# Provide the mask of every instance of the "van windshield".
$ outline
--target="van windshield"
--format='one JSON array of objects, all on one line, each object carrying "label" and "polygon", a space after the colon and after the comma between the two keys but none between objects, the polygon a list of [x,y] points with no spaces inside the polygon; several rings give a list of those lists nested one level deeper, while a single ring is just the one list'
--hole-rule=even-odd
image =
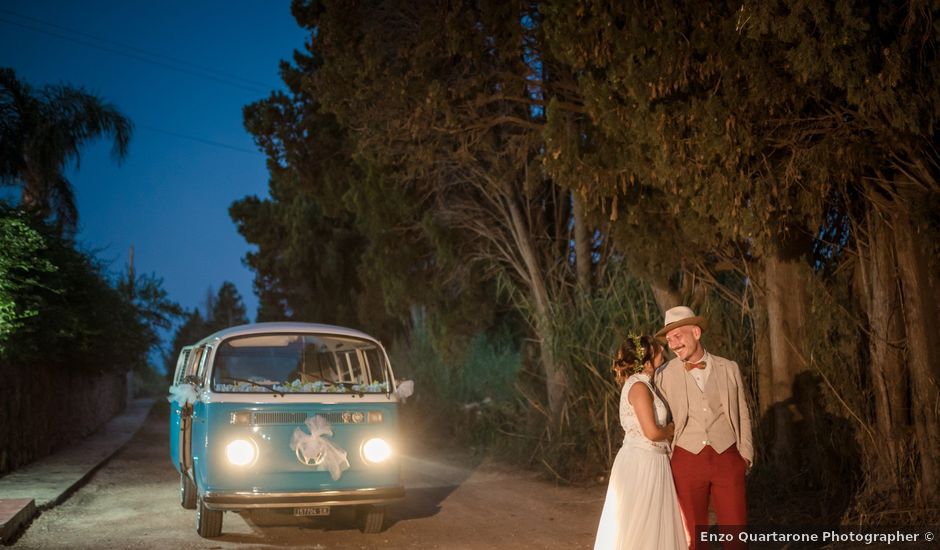
[{"label": "van windshield", "polygon": [[314,393],[350,392],[355,393],[384,393],[389,391],[389,378],[384,352],[375,342],[342,336],[302,334],[264,334],[231,338],[221,343],[214,356],[212,367],[212,386],[214,392],[234,392],[267,393],[273,392]]}]

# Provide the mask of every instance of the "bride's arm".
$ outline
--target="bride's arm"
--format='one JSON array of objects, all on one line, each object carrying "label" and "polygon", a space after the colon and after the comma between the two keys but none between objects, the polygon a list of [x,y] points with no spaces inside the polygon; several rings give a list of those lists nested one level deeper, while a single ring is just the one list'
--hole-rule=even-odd
[{"label": "bride's arm", "polygon": [[653,402],[652,395],[649,389],[645,384],[639,383],[635,383],[629,390],[628,395],[628,399],[634,410],[640,425],[642,431],[645,437],[652,441],[660,441],[672,438],[675,426],[671,423],[664,427],[660,427],[656,423],[653,410]]}]

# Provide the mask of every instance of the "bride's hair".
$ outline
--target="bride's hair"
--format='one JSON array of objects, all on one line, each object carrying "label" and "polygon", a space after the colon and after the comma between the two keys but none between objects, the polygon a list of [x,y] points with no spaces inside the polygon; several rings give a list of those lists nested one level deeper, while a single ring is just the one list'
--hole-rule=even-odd
[{"label": "bride's hair", "polygon": [[642,366],[648,361],[652,361],[657,352],[661,349],[660,345],[652,336],[644,335],[637,337],[627,338],[621,344],[615,355],[612,367],[617,385],[622,386],[630,375],[642,371]]}]

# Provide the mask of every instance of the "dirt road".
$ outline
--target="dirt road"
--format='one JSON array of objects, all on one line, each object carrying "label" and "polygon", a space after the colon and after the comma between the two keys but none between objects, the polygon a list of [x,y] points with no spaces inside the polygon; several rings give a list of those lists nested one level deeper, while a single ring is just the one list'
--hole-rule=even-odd
[{"label": "dirt road", "polygon": [[368,535],[360,532],[351,516],[339,513],[330,518],[305,519],[269,512],[262,516],[226,512],[221,538],[201,539],[195,532],[194,511],[181,509],[178,499],[178,477],[168,460],[167,408],[157,405],[133,440],[64,503],[38,517],[13,547],[20,548],[202,548],[213,549],[248,548],[383,549],[414,548],[469,549],[590,548],[603,503],[604,487],[584,488],[559,487],[537,479],[533,474],[452,451],[412,452],[404,459],[403,472],[407,492],[405,499],[389,507],[384,532]]}]

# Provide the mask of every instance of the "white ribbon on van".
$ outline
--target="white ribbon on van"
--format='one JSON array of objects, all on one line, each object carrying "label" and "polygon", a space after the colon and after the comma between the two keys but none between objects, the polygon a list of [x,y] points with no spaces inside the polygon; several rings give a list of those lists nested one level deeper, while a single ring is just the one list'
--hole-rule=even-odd
[{"label": "white ribbon on van", "polygon": [[171,403],[176,403],[181,406],[185,406],[187,404],[193,404],[197,399],[197,393],[194,387],[191,384],[185,383],[184,384],[170,385],[169,390],[170,395],[166,399]]},{"label": "white ribbon on van", "polygon": [[309,430],[309,434],[305,433],[301,427],[296,428],[292,436],[290,447],[297,455],[300,460],[306,464],[311,465],[315,464],[320,471],[329,471],[334,481],[339,479],[343,471],[350,467],[347,457],[347,452],[328,439],[333,433],[330,424],[321,414],[305,419],[305,424]]},{"label": "white ribbon on van", "polygon": [[402,402],[405,402],[414,392],[414,380],[405,380],[398,383],[395,393]]}]

